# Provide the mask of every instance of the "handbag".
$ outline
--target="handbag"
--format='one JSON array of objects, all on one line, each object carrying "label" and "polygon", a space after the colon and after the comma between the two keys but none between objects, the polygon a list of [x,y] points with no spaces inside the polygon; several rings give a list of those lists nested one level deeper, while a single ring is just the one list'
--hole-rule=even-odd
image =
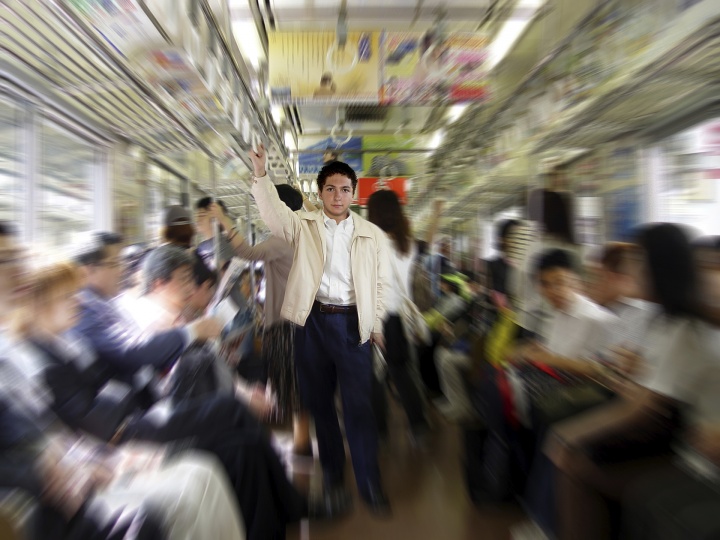
[{"label": "handbag", "polygon": [[429,328],[422,314],[416,305],[412,301],[409,296],[406,284],[399,272],[393,257],[391,255],[391,265],[396,278],[401,285],[401,300],[398,313],[408,340],[415,345],[423,345],[430,346],[432,343],[432,336]]}]

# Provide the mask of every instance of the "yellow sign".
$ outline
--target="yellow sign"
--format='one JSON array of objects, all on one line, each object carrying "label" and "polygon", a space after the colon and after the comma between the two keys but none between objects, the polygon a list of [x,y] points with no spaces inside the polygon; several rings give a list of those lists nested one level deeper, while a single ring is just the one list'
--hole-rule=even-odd
[{"label": "yellow sign", "polygon": [[313,101],[326,102],[377,102],[379,89],[379,34],[372,32],[349,32],[344,48],[337,43],[336,34],[332,32],[312,33],[279,33],[269,35],[269,77],[272,100],[276,103],[292,103]]}]

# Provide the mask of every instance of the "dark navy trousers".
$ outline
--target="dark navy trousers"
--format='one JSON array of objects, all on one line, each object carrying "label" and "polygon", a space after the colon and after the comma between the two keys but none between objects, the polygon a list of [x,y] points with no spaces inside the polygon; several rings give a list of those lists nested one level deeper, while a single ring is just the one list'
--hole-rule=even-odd
[{"label": "dark navy trousers", "polygon": [[316,303],[304,327],[297,327],[295,344],[296,366],[300,394],[303,404],[314,418],[325,487],[336,486],[344,482],[345,457],[344,442],[336,411],[334,398],[338,384],[340,389],[345,430],[357,484],[360,491],[365,493],[371,484],[376,485],[379,481],[379,470],[377,460],[378,435],[371,401],[373,370],[371,342],[360,344],[357,312],[335,314],[321,313]]}]

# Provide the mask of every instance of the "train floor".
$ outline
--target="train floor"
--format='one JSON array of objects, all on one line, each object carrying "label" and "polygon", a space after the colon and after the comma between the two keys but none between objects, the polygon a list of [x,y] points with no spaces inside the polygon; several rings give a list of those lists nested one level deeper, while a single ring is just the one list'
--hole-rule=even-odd
[{"label": "train floor", "polygon": [[[510,527],[524,522],[524,513],[516,506],[512,505],[478,508],[470,501],[465,490],[461,459],[461,433],[458,427],[436,417],[435,425],[424,449],[413,448],[409,441],[402,412],[395,406],[391,413],[389,439],[380,446],[380,461],[384,485],[392,506],[392,518],[378,519],[372,516],[359,499],[353,483],[351,487],[354,498],[353,510],[344,518],[327,522],[302,522],[288,530],[288,540],[364,540],[368,539],[459,540],[510,540]],[[308,459],[301,461],[291,459],[294,483],[305,492],[319,493],[321,483],[320,463]],[[289,436],[279,433],[280,447],[289,455]],[[347,478],[353,478],[349,464]]]}]

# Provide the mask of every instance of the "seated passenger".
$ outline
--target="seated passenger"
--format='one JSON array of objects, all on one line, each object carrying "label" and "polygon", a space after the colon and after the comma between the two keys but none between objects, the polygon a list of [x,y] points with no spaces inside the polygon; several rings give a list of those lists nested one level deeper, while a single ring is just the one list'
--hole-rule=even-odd
[{"label": "seated passenger", "polygon": [[681,416],[697,426],[718,417],[717,398],[720,380],[720,362],[715,351],[718,333],[702,321],[706,311],[701,305],[700,284],[688,239],[684,231],[673,224],[657,224],[645,227],[639,234],[639,247],[632,261],[631,269],[646,301],[657,303],[661,311],[649,327],[644,355],[649,370],[637,385],[626,381],[621,398],[612,403],[558,425],[547,451],[558,470],[558,488],[559,535],[561,539],[588,538],[609,538],[612,530],[606,501],[619,502],[628,485],[637,477],[666,463],[672,441],[679,434],[680,412],[687,412]]},{"label": "seated passenger", "polygon": [[122,237],[111,233],[98,233],[93,242],[76,259],[84,274],[85,286],[79,293],[80,315],[75,330],[85,339],[89,341],[98,356],[98,360],[110,370],[110,375],[130,380],[137,371],[145,366],[161,371],[169,369],[189,345],[196,340],[203,340],[217,337],[220,333],[220,325],[212,319],[204,319],[182,327],[165,329],[161,332],[147,332],[143,335],[124,311],[117,306],[115,300],[119,292],[122,267],[120,256]]},{"label": "seated passenger", "polygon": [[460,420],[472,418],[475,412],[468,393],[467,376],[474,360],[470,355],[471,348],[467,340],[470,336],[472,328],[470,324],[475,324],[475,338],[479,338],[493,323],[496,318],[497,309],[507,306],[507,294],[506,285],[509,268],[507,260],[507,241],[518,223],[514,220],[504,220],[498,225],[497,232],[498,248],[501,254],[495,259],[488,262],[488,291],[487,298],[476,296],[471,309],[480,320],[466,322],[464,331],[444,326],[444,330],[451,330],[452,340],[456,345],[462,342],[462,338],[466,339],[466,350],[455,346],[440,347],[436,350],[435,357],[440,377],[441,387],[446,400],[438,409],[447,419]]},{"label": "seated passenger", "polygon": [[578,277],[570,254],[559,249],[543,252],[536,263],[535,274],[541,296],[549,305],[549,319],[546,323],[546,329],[540,333],[546,337],[544,344],[538,339],[533,339],[519,347],[515,354],[517,361],[543,364],[554,368],[580,373],[593,373],[593,365],[587,361],[590,356],[608,345],[617,320],[614,315],[577,292]]},{"label": "seated passenger", "polygon": [[192,294],[180,316],[180,321],[186,324],[190,323],[205,316],[206,312],[212,301],[216,291],[218,280],[217,273],[212,271],[198,258],[194,263],[192,272],[194,285]]},{"label": "seated passenger", "polygon": [[[45,394],[7,360],[23,353],[6,329],[11,314],[26,296],[20,285],[21,267],[18,248],[14,244],[9,225],[0,222],[0,262],[4,270],[0,275],[0,471],[0,488],[21,489],[34,496],[39,506],[38,520],[33,525],[37,538],[126,538],[185,538],[190,537],[244,539],[235,502],[224,474],[208,455],[182,453],[173,462],[162,462],[158,458],[168,453],[160,447],[137,445],[131,449],[107,447],[71,431],[50,412]],[[136,459],[138,465],[130,468],[128,458]]]},{"label": "seated passenger", "polygon": [[289,482],[266,432],[244,405],[232,396],[211,395],[198,399],[174,403],[162,401],[154,404],[147,410],[141,409],[133,391],[113,380],[109,382],[96,368],[96,362],[91,351],[83,343],[66,336],[77,318],[76,292],[79,281],[76,270],[66,265],[57,265],[38,272],[34,279],[30,302],[22,317],[24,333],[30,344],[28,355],[15,355],[10,359],[20,370],[25,370],[48,391],[53,411],[73,429],[85,431],[103,440],[116,442],[137,441],[172,443],[180,447],[190,447],[214,453],[224,465],[236,493],[246,526],[249,538],[280,538],[284,536],[286,523],[299,520],[305,503]]}]

